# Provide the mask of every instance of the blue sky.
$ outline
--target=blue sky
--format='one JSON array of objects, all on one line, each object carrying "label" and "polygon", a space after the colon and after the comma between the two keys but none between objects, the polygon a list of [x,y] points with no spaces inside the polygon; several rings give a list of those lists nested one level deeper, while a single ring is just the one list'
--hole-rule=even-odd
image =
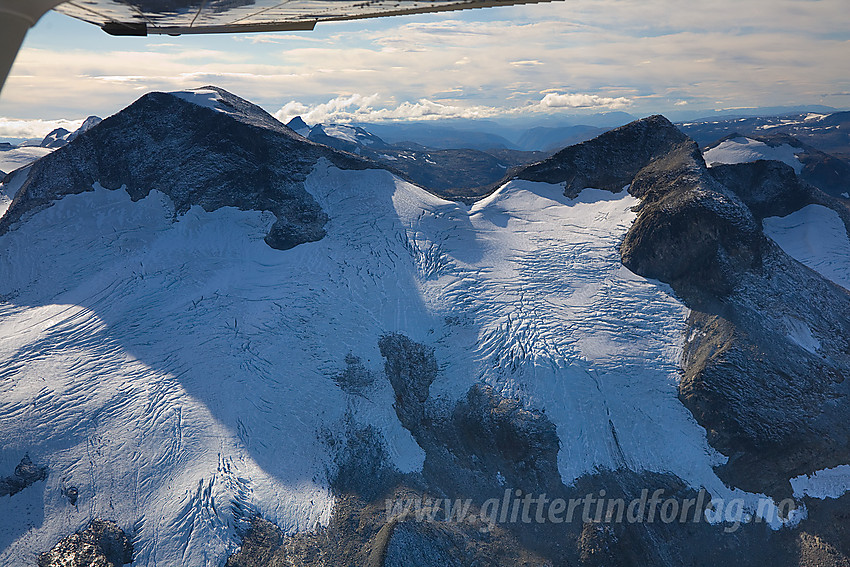
[{"label": "blue sky", "polygon": [[0,137],[28,132],[36,136],[62,119],[78,121],[90,114],[110,115],[150,90],[179,90],[213,83],[255,102],[283,119],[303,113],[309,122],[426,119],[454,117],[554,119],[568,115],[619,110],[642,116],[653,112],[708,114],[723,109],[808,104],[850,108],[850,29],[845,0],[773,0],[685,3],[678,0],[574,0],[537,5],[318,25],[314,32],[190,37],[113,38],[92,26],[52,12],[30,32],[0,99]]}]

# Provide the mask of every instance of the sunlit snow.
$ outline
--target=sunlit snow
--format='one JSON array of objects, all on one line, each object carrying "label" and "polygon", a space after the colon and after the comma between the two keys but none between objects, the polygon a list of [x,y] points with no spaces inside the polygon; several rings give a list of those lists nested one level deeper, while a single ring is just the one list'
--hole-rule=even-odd
[{"label": "sunlit snow", "polygon": [[821,205],[812,204],[784,217],[770,217],[763,220],[764,233],[775,241],[789,255],[846,289],[850,290],[850,240],[844,224],[838,214],[833,210]]},{"label": "sunlit snow", "polygon": [[[107,517],[136,530],[137,565],[217,565],[237,543],[232,514],[258,512],[289,531],[309,530],[328,521],[334,507],[326,472],[334,470],[331,440],[341,440],[348,429],[372,425],[385,437],[393,465],[406,472],[420,469],[425,455],[397,419],[377,342],[382,334],[398,331],[435,348],[440,370],[430,395],[451,405],[480,381],[547,414],[560,436],[559,470],[565,483],[606,468],[671,473],[722,498],[743,497],[754,504],[758,496],[727,488],[711,469],[726,459],[708,446],[704,431],[678,399],[677,384],[686,309],[666,285],[637,276],[621,265],[618,246],[635,217],[630,194],[586,189],[575,200],[563,196],[563,187],[514,180],[472,207],[442,200],[381,170],[341,171],[321,161],[304,184],[329,216],[326,238],[285,251],[273,250],[262,241],[274,218],[271,214],[223,208],[211,213],[195,207],[175,220],[172,202],[157,190],[134,204],[125,191],[96,190],[63,198],[0,238],[0,426],[0,475],[9,474],[25,454],[51,468],[49,478],[0,503],[0,564],[33,563],[35,550],[45,550],[95,517]],[[335,381],[348,354],[357,355],[376,380],[362,395],[346,394]],[[76,508],[61,494],[71,484],[81,493]]]},{"label": "sunlit snow", "polygon": [[738,137],[723,141],[717,146],[705,152],[703,158],[710,168],[714,163],[729,164],[752,162],[760,159],[781,161],[789,165],[799,174],[802,170],[803,165],[796,156],[801,150],[786,144],[774,147],[768,145],[763,142],[743,137]]}]

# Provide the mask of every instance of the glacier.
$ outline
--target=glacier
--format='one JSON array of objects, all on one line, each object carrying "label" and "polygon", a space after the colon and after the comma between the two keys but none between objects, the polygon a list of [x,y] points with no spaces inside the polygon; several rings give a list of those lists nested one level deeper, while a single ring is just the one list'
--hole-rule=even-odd
[{"label": "glacier", "polygon": [[[47,209],[35,211],[0,239],[0,411],[0,474],[12,470],[25,454],[56,473],[0,504],[0,564],[33,564],[36,553],[98,517],[111,517],[136,533],[135,565],[218,565],[239,545],[236,522],[256,512],[291,534],[327,524],[335,506],[328,479],[334,465],[330,442],[352,424],[373,426],[384,436],[393,465],[402,472],[420,470],[425,454],[394,414],[392,386],[383,379],[379,337],[395,331],[434,348],[440,370],[430,394],[451,404],[481,382],[546,414],[562,441],[557,466],[565,484],[595,472],[623,468],[672,474],[721,498],[743,497],[754,503],[761,496],[726,487],[712,470],[726,458],[709,446],[703,429],[677,398],[686,309],[666,284],[635,275],[620,263],[619,245],[635,218],[636,197],[589,188],[569,199],[562,186],[514,179],[472,206],[443,200],[382,170],[340,170],[321,158],[303,185],[328,215],[325,237],[281,252],[262,241],[275,219],[271,213],[223,208],[208,213],[196,205],[178,216],[169,198],[156,190],[134,203],[125,191],[102,189],[64,197]],[[359,395],[344,392],[334,380],[352,354],[378,378]],[[63,494],[71,485],[80,492],[75,506]]]}]

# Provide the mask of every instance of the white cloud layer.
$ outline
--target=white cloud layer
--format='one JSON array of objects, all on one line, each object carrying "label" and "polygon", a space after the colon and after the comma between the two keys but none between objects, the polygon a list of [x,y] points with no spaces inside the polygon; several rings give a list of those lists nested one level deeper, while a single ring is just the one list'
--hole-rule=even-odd
[{"label": "white cloud layer", "polygon": [[69,131],[76,131],[81,125],[84,119],[76,120],[69,120],[63,119],[53,120],[33,119],[29,120],[25,119],[17,119],[0,117],[0,138],[42,138],[55,129],[60,128],[64,128]]},{"label": "white cloud layer", "polygon": [[325,103],[311,105],[296,101],[290,101],[273,115],[284,123],[299,115],[307,124],[330,123],[400,121],[422,121],[444,119],[481,119],[520,114],[549,112],[553,109],[573,109],[605,111],[622,109],[630,106],[632,101],[624,97],[611,98],[585,94],[567,94],[547,93],[541,100],[535,103],[517,107],[463,106],[444,104],[423,98],[414,103],[404,102],[394,105],[382,102],[379,94],[364,96],[359,94],[337,97]]},{"label": "white cloud layer", "polygon": [[548,93],[544,97],[538,104],[541,109],[567,108],[574,109],[624,109],[631,105],[631,101],[627,98],[623,97],[610,98],[596,95],[580,94],[564,94]]}]

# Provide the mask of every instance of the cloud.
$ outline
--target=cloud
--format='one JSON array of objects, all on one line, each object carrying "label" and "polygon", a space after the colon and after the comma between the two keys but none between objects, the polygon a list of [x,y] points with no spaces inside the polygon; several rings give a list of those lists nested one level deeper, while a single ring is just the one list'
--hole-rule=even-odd
[{"label": "cloud", "polygon": [[423,98],[415,102],[406,101],[399,104],[381,103],[379,94],[365,96],[358,94],[337,97],[325,103],[311,105],[291,100],[273,115],[284,123],[299,115],[309,124],[329,123],[400,121],[422,121],[442,119],[481,119],[531,113],[554,113],[564,110],[612,110],[626,108],[633,102],[625,97],[613,98],[590,94],[567,94],[547,93],[538,102],[512,107],[501,107],[477,105],[447,104]]},{"label": "cloud", "polygon": [[326,123],[338,123],[380,121],[418,121],[453,118],[484,118],[494,116],[504,111],[493,107],[447,105],[424,98],[414,103],[406,101],[396,105],[386,104],[377,107],[380,97],[377,93],[370,96],[354,95],[337,97],[327,102],[311,106],[297,101],[290,101],[273,115],[284,123],[299,115],[309,124]]},{"label": "cloud", "polygon": [[610,110],[628,108],[633,102],[626,97],[619,97],[613,98],[587,94],[564,94],[548,93],[544,97],[537,105],[542,109],[556,109],[560,108],[579,109],[605,109]]},{"label": "cloud", "polygon": [[33,119],[32,120],[7,118],[0,117],[0,138],[42,138],[55,129],[60,128],[64,128],[69,131],[76,131],[81,125],[84,119],[74,120],[68,120],[64,119],[52,120]]}]

